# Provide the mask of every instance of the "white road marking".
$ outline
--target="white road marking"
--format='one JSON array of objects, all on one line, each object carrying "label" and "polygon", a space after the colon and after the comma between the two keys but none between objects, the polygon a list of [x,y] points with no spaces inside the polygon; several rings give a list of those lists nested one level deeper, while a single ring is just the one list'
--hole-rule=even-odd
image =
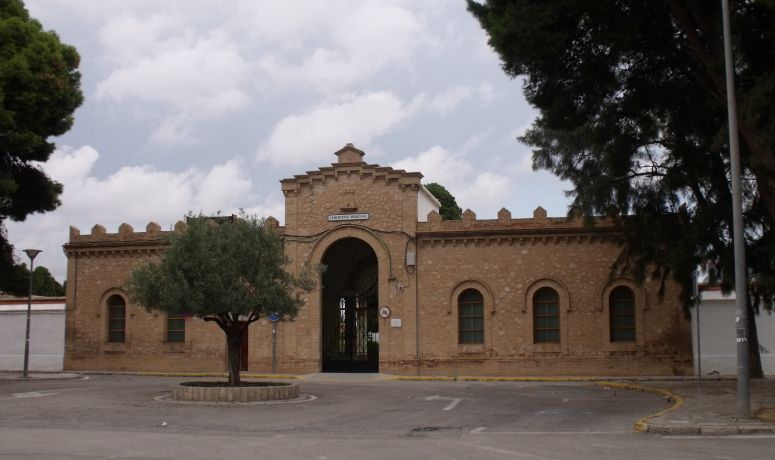
[{"label": "white road marking", "polygon": [[18,399],[25,398],[42,397],[49,396],[57,394],[58,392],[76,390],[84,390],[86,389],[99,388],[95,386],[91,386],[89,387],[82,387],[64,388],[52,390],[49,390],[45,392],[39,392],[35,391],[33,392],[17,393],[13,394],[9,399]]},{"label": "white road marking", "polygon": [[37,397],[41,397],[53,395],[54,393],[29,392],[28,392],[24,393],[18,393],[12,394],[12,399],[28,398]]},{"label": "white road marking", "polygon": [[455,408],[464,398],[457,398],[445,397],[438,395],[434,395],[432,396],[423,398],[427,401],[438,400],[448,400],[453,401],[442,410],[449,411]]}]

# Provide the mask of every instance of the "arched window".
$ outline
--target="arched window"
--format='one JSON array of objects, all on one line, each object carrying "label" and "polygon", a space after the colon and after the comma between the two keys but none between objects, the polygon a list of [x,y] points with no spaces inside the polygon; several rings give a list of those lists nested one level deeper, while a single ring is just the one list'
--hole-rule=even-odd
[{"label": "arched window", "polygon": [[612,290],[609,296],[610,339],[611,342],[627,342],[636,340],[635,317],[635,300],[633,291],[629,288],[625,286],[618,286]]},{"label": "arched window", "polygon": [[108,342],[125,342],[126,328],[126,304],[124,298],[121,296],[116,294],[109,297],[107,301],[108,313]]},{"label": "arched window", "polygon": [[482,294],[475,289],[466,289],[458,296],[459,332],[459,344],[477,344],[484,343],[484,302]]},{"label": "arched window", "polygon": [[534,343],[560,343],[560,322],[559,295],[554,289],[547,287],[542,287],[536,291],[533,297],[533,321]]}]

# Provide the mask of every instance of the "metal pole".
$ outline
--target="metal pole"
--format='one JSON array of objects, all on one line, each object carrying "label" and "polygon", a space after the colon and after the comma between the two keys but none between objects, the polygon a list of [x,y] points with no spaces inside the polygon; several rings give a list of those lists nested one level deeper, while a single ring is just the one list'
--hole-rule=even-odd
[{"label": "metal pole", "polygon": [[26,332],[24,356],[23,371],[23,377],[28,378],[29,349],[30,337],[31,309],[31,301],[33,281],[34,262],[34,258],[42,251],[34,249],[27,249],[23,250],[30,259],[29,281],[28,292],[28,306],[26,320]]},{"label": "metal pole", "polygon": [[731,35],[729,0],[722,0],[722,11],[726,76],[726,86],[728,113],[730,156],[733,211],[733,233],[735,280],[736,313],[737,377],[737,420],[747,420],[751,419],[750,398],[750,391],[747,318],[747,284],[743,227],[741,183],[741,173],[734,77]]},{"label": "metal pole", "polygon": [[701,338],[701,326],[700,313],[701,297],[698,280],[697,272],[695,271],[692,276],[692,284],[694,300],[694,304],[696,311],[696,339],[697,373],[698,379],[701,383],[702,377],[702,369]]},{"label": "metal pole", "polygon": [[276,321],[272,321],[272,374],[276,373]]},{"label": "metal pole", "polygon": [[700,307],[701,303],[698,302],[696,305],[696,311],[697,333],[697,344],[698,374],[698,378],[701,382],[702,378],[702,366],[701,343],[701,328],[700,311]]}]

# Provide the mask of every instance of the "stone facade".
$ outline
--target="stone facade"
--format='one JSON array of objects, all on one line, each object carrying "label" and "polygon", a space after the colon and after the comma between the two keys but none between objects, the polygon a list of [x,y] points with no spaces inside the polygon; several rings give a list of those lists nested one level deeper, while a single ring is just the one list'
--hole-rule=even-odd
[{"label": "stone facade", "polygon": [[[428,207],[427,191],[421,185],[422,175],[364,163],[364,153],[349,144],[337,153],[338,163],[280,181],[285,198],[285,227],[271,217],[267,220],[284,240],[289,272],[297,272],[310,264],[330,265],[315,289],[306,295],[305,304],[294,321],[276,323],[276,371],[298,373],[318,372],[347,359],[372,359],[379,372],[420,375],[679,375],[691,373],[690,325],[683,315],[675,284],[668,284],[663,298],[658,297],[658,281],[646,281],[641,286],[626,278],[611,279],[610,268],[620,251],[620,235],[610,219],[549,218],[539,206],[532,218],[514,219],[505,208],[492,220],[480,220],[468,209],[460,221],[443,221],[435,210],[422,217],[417,211]],[[67,314],[65,368],[164,371],[222,371],[226,368],[224,337],[220,329],[195,318],[185,318],[185,342],[167,342],[165,316],[131,304],[122,289],[132,269],[162,254],[169,235],[152,222],[142,233],[125,224],[113,235],[97,224],[87,236],[72,227],[65,251],[68,257]],[[272,369],[271,321],[261,320],[251,325],[247,341],[247,370],[264,373]],[[623,287],[631,294],[630,335],[624,340],[612,341],[610,312],[614,289]],[[534,304],[538,291],[556,293],[549,341],[536,341]],[[126,301],[125,341],[109,342],[108,302],[116,294]],[[474,335],[465,335],[462,302],[472,293],[481,300],[474,302]],[[358,264],[347,262],[347,253],[371,253]]]}]

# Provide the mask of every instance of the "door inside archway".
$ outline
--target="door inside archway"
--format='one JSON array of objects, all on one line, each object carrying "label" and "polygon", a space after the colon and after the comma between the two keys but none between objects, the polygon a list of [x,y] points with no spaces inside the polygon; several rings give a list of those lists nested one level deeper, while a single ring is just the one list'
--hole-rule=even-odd
[{"label": "door inside archway", "polygon": [[322,372],[378,372],[379,350],[379,338],[377,309],[378,297],[378,261],[373,249],[365,242],[356,238],[346,238],[333,243],[325,253],[322,262],[326,267],[323,277],[322,348]]}]

